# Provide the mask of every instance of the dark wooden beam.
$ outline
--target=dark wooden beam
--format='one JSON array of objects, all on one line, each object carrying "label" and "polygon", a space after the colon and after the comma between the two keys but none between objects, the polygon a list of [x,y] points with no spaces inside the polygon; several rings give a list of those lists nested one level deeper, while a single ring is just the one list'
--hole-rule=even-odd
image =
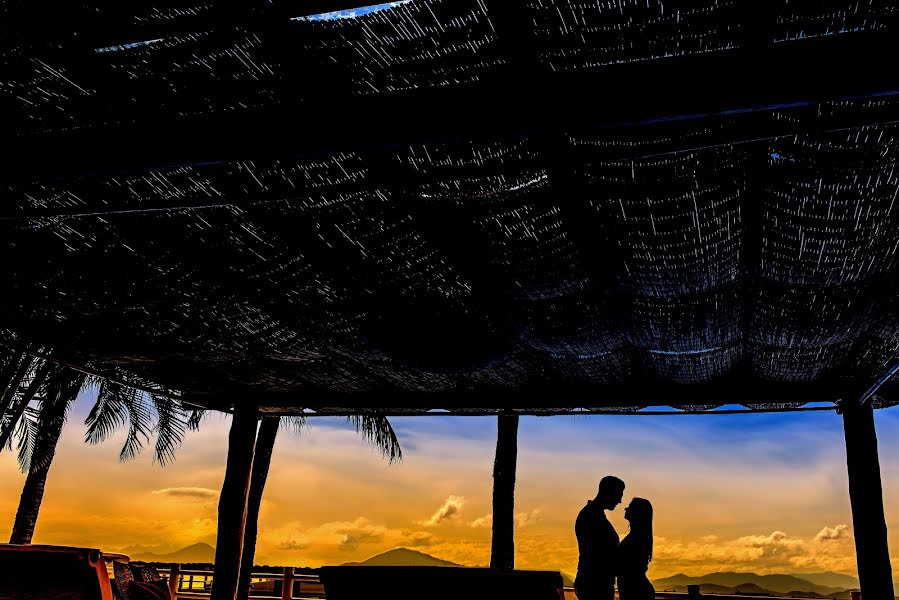
[{"label": "dark wooden beam", "polygon": [[[755,414],[778,412],[809,412],[834,411],[838,408],[834,406],[818,406],[771,408],[766,407],[733,409],[713,409],[697,411],[691,411],[670,407],[676,410],[664,410],[663,407],[636,410],[624,408],[616,410],[604,409],[563,409],[527,410],[513,409],[511,412],[518,416],[537,416],[541,417],[560,416],[679,416]],[[350,414],[375,414],[386,417],[492,417],[510,413],[510,410],[486,409],[475,408],[457,412],[443,411],[413,412],[396,410],[388,408],[375,411],[327,410],[315,412],[308,412],[301,409],[289,410],[266,409],[263,414],[275,416],[302,416],[307,418],[326,417],[344,417]]]},{"label": "dark wooden beam", "polygon": [[211,594],[211,600],[236,600],[237,594],[247,512],[247,504],[255,446],[258,410],[256,406],[250,403],[237,403],[234,409],[230,431],[226,470],[218,507],[217,535],[215,559],[215,569]]},{"label": "dark wooden beam", "polygon": [[883,502],[883,497],[872,403],[857,404],[845,403],[843,414],[850,497],[859,577],[863,598],[892,599],[894,595]]},{"label": "dark wooden beam", "polygon": [[[424,392],[389,390],[338,394],[323,392],[272,393],[254,392],[262,411],[272,414],[294,414],[297,409],[328,410],[334,408],[367,411],[391,411],[439,409],[450,410],[479,409],[483,414],[512,409],[535,413],[555,409],[603,409],[613,407],[625,407],[739,404],[743,406],[797,403],[855,401],[858,396],[858,381],[850,379],[831,379],[814,382],[773,382],[735,376],[726,380],[692,385],[678,384],[662,381],[638,381],[615,385],[575,385],[558,382],[536,383],[518,388],[498,389],[462,389],[440,392]],[[881,386],[878,394],[885,398],[899,398],[899,382],[890,381]],[[183,399],[191,404],[213,408],[205,396],[186,394]]]}]

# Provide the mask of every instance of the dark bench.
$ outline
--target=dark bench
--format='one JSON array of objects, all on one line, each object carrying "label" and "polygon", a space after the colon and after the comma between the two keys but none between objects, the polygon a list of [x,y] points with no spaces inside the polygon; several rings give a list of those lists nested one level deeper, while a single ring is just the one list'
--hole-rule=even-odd
[{"label": "dark bench", "polygon": [[105,564],[100,551],[93,549],[52,546],[0,544],[0,598],[40,598],[44,600],[112,600],[111,588]]},{"label": "dark bench", "polygon": [[319,572],[327,600],[563,600],[564,596],[562,576],[556,571],[500,571],[487,568],[443,567],[344,566],[340,567],[322,567]]}]

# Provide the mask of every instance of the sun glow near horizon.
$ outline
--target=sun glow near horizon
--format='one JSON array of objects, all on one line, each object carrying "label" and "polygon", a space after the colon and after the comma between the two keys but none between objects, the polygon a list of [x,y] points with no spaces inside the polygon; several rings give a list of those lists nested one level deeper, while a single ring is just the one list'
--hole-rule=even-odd
[{"label": "sun glow near horizon", "polygon": [[[521,419],[516,494],[516,567],[576,572],[577,551],[572,522],[603,474],[614,474],[626,480],[625,505],[634,495],[649,498],[655,506],[655,548],[650,578],[718,571],[751,571],[761,574],[823,571],[856,572],[841,421],[834,413],[664,417],[602,416]],[[389,466],[341,419],[317,418],[300,436],[283,429],[278,436],[261,511],[256,564],[312,566],[358,561],[396,547],[405,547],[472,567],[489,564],[492,469],[496,423],[492,417],[391,418],[404,449],[404,461]],[[132,463],[118,463],[116,438],[100,446],[84,445],[82,425],[90,400],[81,398],[69,418],[49,478],[34,542],[97,547],[107,551],[169,553],[199,541],[215,545],[218,492],[223,478],[229,420],[218,414],[206,419],[199,433],[190,433],[171,467],[152,465],[147,451]],[[885,502],[894,566],[899,565],[899,518],[889,510],[899,497],[899,408],[876,411]],[[24,476],[18,471],[12,452],[0,453],[0,475],[5,483],[0,493],[0,535],[9,535]],[[608,515],[621,536],[628,531],[621,506]]]}]

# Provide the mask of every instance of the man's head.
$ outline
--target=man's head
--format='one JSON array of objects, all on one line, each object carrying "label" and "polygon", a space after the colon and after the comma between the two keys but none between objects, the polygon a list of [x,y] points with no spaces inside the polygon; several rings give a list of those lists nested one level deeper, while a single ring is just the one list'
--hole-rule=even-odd
[{"label": "man's head", "polygon": [[604,510],[612,510],[621,502],[625,486],[624,482],[619,478],[612,476],[606,476],[600,481],[596,500]]}]

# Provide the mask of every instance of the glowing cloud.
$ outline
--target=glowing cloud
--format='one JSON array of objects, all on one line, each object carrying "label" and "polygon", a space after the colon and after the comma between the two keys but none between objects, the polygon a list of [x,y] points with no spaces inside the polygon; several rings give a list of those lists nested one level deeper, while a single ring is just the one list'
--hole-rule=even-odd
[{"label": "glowing cloud", "polygon": [[488,514],[474,520],[469,523],[469,526],[473,528],[490,528],[492,525],[492,514]]},{"label": "glowing cloud", "polygon": [[849,537],[849,527],[845,524],[839,524],[832,528],[829,527],[825,527],[815,535],[815,541],[817,542],[830,541],[843,539]]},{"label": "glowing cloud", "polygon": [[514,518],[516,526],[520,528],[535,524],[541,520],[541,509],[535,509],[526,513],[522,512],[516,514]]},{"label": "glowing cloud", "polygon": [[437,526],[446,521],[452,518],[460,512],[465,503],[465,497],[450,495],[440,508],[428,519],[419,523],[426,526]]},{"label": "glowing cloud", "polygon": [[200,487],[176,487],[174,488],[165,488],[152,491],[152,495],[158,495],[178,498],[201,499],[212,499],[218,497],[219,491]]}]

